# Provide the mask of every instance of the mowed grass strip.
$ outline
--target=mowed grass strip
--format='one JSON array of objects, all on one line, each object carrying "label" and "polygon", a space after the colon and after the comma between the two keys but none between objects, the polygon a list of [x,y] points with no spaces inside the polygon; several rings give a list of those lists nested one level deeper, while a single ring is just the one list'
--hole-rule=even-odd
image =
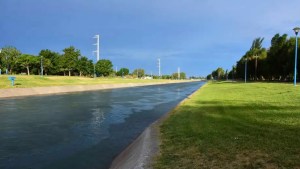
[{"label": "mowed grass strip", "polygon": [[158,169],[198,168],[249,168],[300,168],[300,86],[295,87],[291,84],[269,83],[209,83],[196,92],[192,97],[177,108],[163,124],[161,127],[162,142],[160,155],[153,166]]},{"label": "mowed grass strip", "polygon": [[[107,84],[111,84],[132,83],[155,83],[166,82],[170,81],[172,80],[155,79],[129,79],[117,77],[105,78],[100,77],[96,78],[85,77],[71,76],[42,76],[44,77],[31,75],[32,76],[22,75],[13,75],[16,77],[15,84],[15,88],[41,87],[46,86],[54,86],[75,85],[86,85]],[[5,75],[0,75],[0,89],[7,88],[12,88],[11,83],[8,79],[9,76]]]}]

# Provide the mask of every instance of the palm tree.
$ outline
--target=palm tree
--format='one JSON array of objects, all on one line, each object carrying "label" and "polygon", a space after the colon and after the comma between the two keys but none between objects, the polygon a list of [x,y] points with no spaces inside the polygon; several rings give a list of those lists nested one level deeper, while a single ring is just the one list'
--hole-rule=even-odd
[{"label": "palm tree", "polygon": [[256,59],[255,60],[255,80],[257,80],[257,60],[261,54],[264,49],[263,47],[262,49],[262,43],[264,39],[265,38],[259,38],[261,37],[254,39],[252,43],[252,45],[249,52],[250,56],[250,60]]}]

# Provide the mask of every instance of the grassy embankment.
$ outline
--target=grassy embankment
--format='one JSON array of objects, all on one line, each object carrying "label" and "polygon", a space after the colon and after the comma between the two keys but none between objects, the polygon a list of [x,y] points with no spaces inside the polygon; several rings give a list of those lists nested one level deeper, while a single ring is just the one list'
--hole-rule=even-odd
[{"label": "grassy embankment", "polygon": [[[13,87],[22,88],[32,87],[53,86],[74,85],[85,85],[106,84],[110,84],[131,83],[153,83],[166,82],[171,80],[164,80],[160,79],[154,80],[139,79],[113,78],[91,78],[74,76],[68,77],[70,76],[43,76],[45,77],[38,76],[16,75],[15,86]],[[7,88],[12,88],[9,80],[7,75],[0,75],[0,89]]]},{"label": "grassy embankment", "polygon": [[300,168],[300,86],[295,87],[291,84],[265,83],[251,83],[247,84],[237,83],[209,83],[194,94],[191,98],[178,107],[164,123],[161,127],[162,138],[161,153],[156,162],[155,168],[177,169],[180,168],[193,168],[197,169],[202,168]]}]

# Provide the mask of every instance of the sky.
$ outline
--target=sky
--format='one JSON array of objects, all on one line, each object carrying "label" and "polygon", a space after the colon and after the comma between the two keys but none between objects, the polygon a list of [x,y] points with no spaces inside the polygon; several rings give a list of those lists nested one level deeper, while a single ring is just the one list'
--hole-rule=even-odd
[{"label": "sky", "polygon": [[43,49],[48,49],[61,53],[63,49],[72,46],[80,50],[82,55],[94,60],[97,56],[92,52],[96,49],[94,35],[100,34],[100,59],[108,59],[112,61],[115,69],[128,68],[132,71],[137,68],[143,68],[149,74],[158,75],[158,59],[161,59],[161,74],[171,74],[177,72],[178,67],[189,76],[206,76],[219,67],[230,70],[235,63],[249,50],[253,40],[258,37],[264,37],[263,47],[269,48],[272,37],[277,33],[295,36],[293,28],[300,25],[300,0],[294,0],[189,0],[0,0],[0,48],[7,46],[14,46],[23,53],[37,55]]}]

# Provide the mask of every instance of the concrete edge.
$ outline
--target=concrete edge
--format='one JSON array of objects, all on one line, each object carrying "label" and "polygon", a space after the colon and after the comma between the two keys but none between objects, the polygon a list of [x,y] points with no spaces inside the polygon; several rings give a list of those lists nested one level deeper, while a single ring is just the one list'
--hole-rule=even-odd
[{"label": "concrete edge", "polygon": [[194,82],[192,81],[184,81],[180,82],[176,81],[177,82],[172,82],[152,83],[134,83],[114,84],[109,84],[89,85],[68,86],[57,86],[43,87],[23,88],[0,89],[0,98],[20,97],[24,96],[43,95],[58,94],[62,93],[79,92],[87,91],[100,90],[111,89],[120,88],[133,87],[146,86],[153,85],[170,84],[175,83]]},{"label": "concrete edge", "polygon": [[148,127],[124,150],[114,159],[109,169],[152,169],[152,165],[154,164],[156,158],[160,153],[161,135],[160,131],[160,127],[166,119],[170,116],[182,105],[189,99],[199,90],[206,85],[203,85],[198,89],[183,100],[175,107],[170,111],[153,123]]}]

